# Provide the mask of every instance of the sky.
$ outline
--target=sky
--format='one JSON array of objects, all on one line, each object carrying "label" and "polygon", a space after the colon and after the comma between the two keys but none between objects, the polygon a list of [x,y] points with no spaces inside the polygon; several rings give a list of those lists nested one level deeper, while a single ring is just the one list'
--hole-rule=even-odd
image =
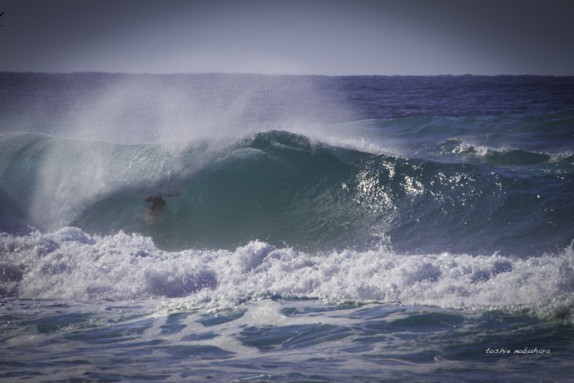
[{"label": "sky", "polygon": [[527,74],[544,75],[574,75],[574,21],[574,1],[568,0],[316,0],[206,0],[0,0],[0,46],[0,71],[70,72],[89,71],[138,73],[193,73],[212,72],[281,74],[362,75]]}]

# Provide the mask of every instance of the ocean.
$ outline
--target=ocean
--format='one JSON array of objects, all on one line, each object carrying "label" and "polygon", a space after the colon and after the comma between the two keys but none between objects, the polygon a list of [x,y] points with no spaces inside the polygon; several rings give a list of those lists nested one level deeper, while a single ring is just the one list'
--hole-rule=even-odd
[{"label": "ocean", "polygon": [[176,74],[170,75],[99,73],[48,74],[0,72],[0,381],[13,382],[390,382],[572,381],[574,367],[574,77],[506,76],[299,76],[239,74]]}]

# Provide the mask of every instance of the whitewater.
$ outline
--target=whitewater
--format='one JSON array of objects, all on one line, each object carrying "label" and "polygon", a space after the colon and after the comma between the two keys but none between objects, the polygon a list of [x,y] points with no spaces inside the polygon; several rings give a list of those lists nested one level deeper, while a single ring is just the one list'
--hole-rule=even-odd
[{"label": "whitewater", "polygon": [[572,376],[574,344],[574,78],[526,76],[337,77],[210,74],[168,75],[0,73],[0,380],[49,382],[182,381],[332,382],[525,380],[566,381]]}]

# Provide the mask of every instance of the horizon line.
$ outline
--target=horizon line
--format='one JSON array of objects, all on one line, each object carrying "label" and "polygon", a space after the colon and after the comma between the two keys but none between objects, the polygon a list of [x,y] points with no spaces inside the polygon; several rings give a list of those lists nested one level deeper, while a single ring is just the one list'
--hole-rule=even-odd
[{"label": "horizon line", "polygon": [[0,73],[35,74],[69,75],[76,74],[102,74],[142,76],[149,75],[167,76],[172,75],[234,75],[257,76],[271,76],[308,77],[574,77],[574,74],[532,74],[528,73],[518,74],[507,74],[503,73],[497,74],[476,74],[472,73],[456,74],[359,74],[324,74],[310,73],[306,74],[284,73],[236,72],[214,71],[180,72],[138,72],[116,71],[83,70],[73,71],[43,71],[27,70],[23,71],[15,70],[2,70]]}]

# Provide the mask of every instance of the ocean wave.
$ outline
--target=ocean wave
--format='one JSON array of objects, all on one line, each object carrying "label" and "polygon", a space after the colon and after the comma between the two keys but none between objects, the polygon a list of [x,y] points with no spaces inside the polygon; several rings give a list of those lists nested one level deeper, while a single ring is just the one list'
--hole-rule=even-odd
[{"label": "ocean wave", "polygon": [[191,248],[233,249],[251,240],[261,240],[276,246],[286,245],[302,250],[364,249],[379,245],[381,236],[388,237],[397,251],[418,253],[446,251],[475,253],[500,251],[505,254],[538,254],[564,246],[571,235],[568,224],[574,205],[568,195],[573,179],[552,173],[535,178],[520,172],[497,172],[480,164],[452,163],[374,154],[325,144],[302,135],[281,131],[267,131],[248,135],[225,143],[208,141],[171,148],[163,145],[122,145],[77,141],[37,135],[3,136],[0,143],[7,150],[2,152],[0,225],[5,232],[29,232],[29,226],[50,232],[70,224],[93,234],[109,235],[122,231],[150,236],[158,246],[167,250],[181,250]]}]

